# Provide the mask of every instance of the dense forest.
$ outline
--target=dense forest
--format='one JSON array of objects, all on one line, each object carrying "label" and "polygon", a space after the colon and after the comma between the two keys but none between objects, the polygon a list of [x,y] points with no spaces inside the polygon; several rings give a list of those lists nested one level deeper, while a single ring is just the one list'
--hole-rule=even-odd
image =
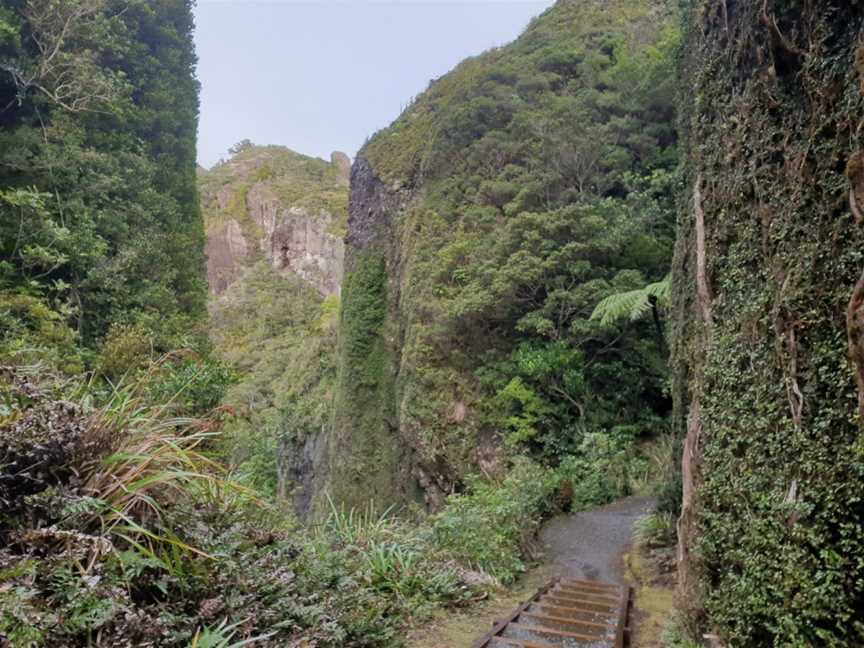
[{"label": "dense forest", "polygon": [[3,333],[12,350],[55,348],[57,363],[67,369],[88,364],[86,353],[105,346],[106,338],[145,332],[163,352],[185,345],[180,339],[200,321],[205,308],[203,239],[194,168],[198,86],[192,74],[196,60],[190,39],[193,25],[186,2],[92,2],[3,2],[0,20],[2,59],[0,134],[2,202],[3,289],[13,303],[5,314]]},{"label": "dense forest", "polygon": [[396,121],[367,140],[353,161],[340,152],[325,160],[244,139],[209,170],[196,165],[199,103],[192,0],[0,0],[0,648],[107,647],[429,647],[434,626],[451,617],[470,619],[531,580],[543,558],[537,535],[548,519],[639,495],[655,509],[638,523],[626,576],[641,583],[640,559],[669,604],[637,596],[637,627],[659,616],[662,633],[635,632],[633,648],[864,646],[864,281],[862,116],[864,112],[864,8],[848,0],[558,0],[511,43],[466,60],[414,98]]}]

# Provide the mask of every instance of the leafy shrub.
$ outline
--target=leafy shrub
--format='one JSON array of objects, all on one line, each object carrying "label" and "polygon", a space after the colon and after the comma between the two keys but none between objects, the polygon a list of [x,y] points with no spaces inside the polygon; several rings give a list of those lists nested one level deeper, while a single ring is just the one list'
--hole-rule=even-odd
[{"label": "leafy shrub", "polygon": [[467,493],[450,497],[444,511],[433,518],[433,526],[436,542],[464,564],[487,574],[504,583],[512,582],[526,567],[523,557],[530,552],[530,543],[543,517],[550,512],[554,494],[559,484],[560,477],[552,470],[525,459],[519,459],[505,478],[499,483],[474,479],[469,482]]},{"label": "leafy shrub", "polygon": [[200,356],[191,352],[168,354],[157,363],[158,370],[152,373],[147,385],[148,397],[152,402],[165,404],[175,413],[195,416],[212,411],[220,405],[229,387],[237,381],[236,372],[224,362],[208,356]]},{"label": "leafy shrub", "polygon": [[573,485],[573,508],[586,508],[607,503],[617,498],[630,494],[633,474],[639,470],[640,459],[637,455],[632,439],[605,433],[589,433],[584,436],[577,453],[563,457],[558,470],[559,475]]},{"label": "leafy shrub", "polygon": [[113,324],[102,343],[96,366],[98,372],[113,381],[117,381],[129,374],[133,374],[149,365],[154,353],[154,342],[152,334],[140,324]]},{"label": "leafy shrub", "polygon": [[75,331],[67,324],[61,311],[51,307],[46,299],[12,291],[0,291],[0,362],[21,365],[42,363],[48,367],[72,375],[83,373],[87,353],[78,346],[79,340]]},{"label": "leafy shrub", "polygon": [[638,519],[635,526],[634,535],[638,543],[649,548],[670,546],[676,541],[676,518],[668,513],[654,512]]}]

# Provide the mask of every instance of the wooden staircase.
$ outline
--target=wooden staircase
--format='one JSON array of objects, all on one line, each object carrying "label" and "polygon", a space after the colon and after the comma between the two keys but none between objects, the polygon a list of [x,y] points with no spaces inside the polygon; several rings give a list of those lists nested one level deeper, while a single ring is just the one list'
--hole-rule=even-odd
[{"label": "wooden staircase", "polygon": [[624,648],[629,631],[627,626],[631,597],[630,587],[588,581],[555,579],[541,589],[528,601],[519,606],[508,618],[495,623],[491,631],[474,643],[471,648]]}]

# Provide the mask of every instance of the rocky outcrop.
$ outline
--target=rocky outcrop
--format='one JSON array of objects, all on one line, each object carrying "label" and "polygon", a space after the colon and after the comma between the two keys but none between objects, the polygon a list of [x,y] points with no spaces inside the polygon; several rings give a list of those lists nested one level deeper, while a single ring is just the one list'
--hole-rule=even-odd
[{"label": "rocky outcrop", "polygon": [[[245,414],[226,425],[225,435],[253,439],[263,447],[275,447],[275,462],[269,457],[266,465],[276,467],[267,477],[268,488],[275,483],[277,495],[291,502],[297,515],[306,518],[326,464],[325,456],[335,373],[336,321],[340,293],[343,273],[350,162],[346,154],[334,153],[330,162],[297,154],[283,147],[260,147],[248,143],[236,148],[232,159],[199,174],[201,201],[207,227],[208,280],[211,292],[211,338],[218,354],[237,371],[238,381],[225,398],[225,404]],[[267,317],[267,326],[254,326],[256,318]]]},{"label": "rocky outcrop", "polygon": [[385,506],[403,500],[409,491],[410,447],[400,436],[398,409],[394,396],[399,369],[399,336],[400,264],[394,224],[409,196],[392,192],[382,183],[366,160],[359,156],[352,168],[348,226],[345,287],[340,324],[340,370],[335,399],[333,424],[318,459],[315,492],[330,494],[336,501],[358,507],[371,500]]},{"label": "rocky outcrop", "polygon": [[243,261],[249,257],[249,249],[240,226],[236,220],[230,219],[223,225],[213,228],[208,232],[205,250],[207,261],[207,279],[211,292],[219,294],[225,291],[238,277],[242,268]]},{"label": "rocky outcrop", "polygon": [[333,152],[331,155],[331,164],[337,167],[339,171],[338,182],[343,186],[347,187],[350,185],[351,171],[351,161],[347,154],[340,152]]},{"label": "rocky outcrop", "polygon": [[263,256],[280,272],[296,274],[311,284],[323,295],[339,294],[342,279],[344,251],[342,238],[345,216],[341,209],[330,207],[329,203],[338,204],[338,198],[347,194],[350,159],[343,153],[333,153],[330,162],[305,157],[283,148],[250,146],[237,153],[235,157],[209,171],[199,171],[203,210],[208,227],[207,253],[208,259],[208,283],[212,294],[222,294],[232,282],[238,279],[245,265]]},{"label": "rocky outcrop", "polygon": [[266,184],[258,183],[248,191],[246,201],[248,214],[260,231],[259,248],[279,271],[292,272],[306,280],[325,295],[339,293],[343,272],[344,242],[330,232],[334,218],[328,212],[311,213],[301,208],[283,206],[278,198]]}]

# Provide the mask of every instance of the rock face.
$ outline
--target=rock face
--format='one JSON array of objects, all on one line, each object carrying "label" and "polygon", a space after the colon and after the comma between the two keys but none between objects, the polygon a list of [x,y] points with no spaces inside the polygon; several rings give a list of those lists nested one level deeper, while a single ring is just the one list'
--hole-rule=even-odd
[{"label": "rock face", "polygon": [[236,220],[232,219],[222,225],[214,228],[208,233],[205,250],[207,258],[207,279],[211,292],[219,294],[225,291],[229,285],[238,278],[244,260],[248,258],[249,249],[239,224]]},{"label": "rock face", "polygon": [[299,275],[324,295],[339,294],[343,271],[344,245],[342,239],[345,215],[342,207],[347,198],[346,167],[350,169],[350,161],[345,153],[333,153],[331,163],[299,155],[281,147],[250,147],[210,171],[199,171],[203,209],[208,226],[207,255],[208,259],[207,278],[212,294],[220,294],[239,277],[244,266],[263,255],[279,271]]},{"label": "rock face", "polygon": [[351,169],[351,161],[347,154],[340,152],[335,152],[331,154],[331,163],[339,169],[339,183],[347,188],[350,185]]},{"label": "rock face", "polygon": [[320,466],[325,457],[326,431],[309,434],[301,443],[279,439],[277,447],[277,460],[278,480],[277,493],[279,497],[291,501],[295,512],[301,519],[307,518],[312,511],[313,502],[320,479],[315,466]]},{"label": "rock face", "polygon": [[279,271],[293,272],[313,285],[324,295],[338,294],[343,273],[344,243],[330,232],[334,219],[327,211],[312,215],[302,208],[283,206],[278,198],[266,184],[257,183],[248,191],[246,201],[249,215],[262,234],[258,242],[259,248]]},{"label": "rock face", "polygon": [[364,502],[390,503],[409,498],[412,468],[411,445],[402,436],[398,420],[398,408],[394,398],[399,369],[399,308],[400,292],[399,255],[394,224],[410,194],[391,191],[379,180],[366,160],[359,156],[352,169],[347,243],[349,247],[346,263],[346,289],[343,295],[340,335],[341,339],[339,375],[334,406],[334,424],[317,459],[315,493],[329,493],[335,500],[351,506],[362,506]]},{"label": "rock face", "polygon": [[685,86],[697,102],[685,101],[686,208],[679,214],[678,243],[673,271],[674,315],[673,367],[677,430],[685,440],[683,462],[684,498],[679,527],[681,596],[698,631],[719,634],[727,646],[815,645],[864,645],[864,453],[861,415],[864,281],[857,169],[863,147],[861,118],[864,113],[864,9],[859,3],[746,0],[732,3],[701,0],[692,9],[683,65]]}]

